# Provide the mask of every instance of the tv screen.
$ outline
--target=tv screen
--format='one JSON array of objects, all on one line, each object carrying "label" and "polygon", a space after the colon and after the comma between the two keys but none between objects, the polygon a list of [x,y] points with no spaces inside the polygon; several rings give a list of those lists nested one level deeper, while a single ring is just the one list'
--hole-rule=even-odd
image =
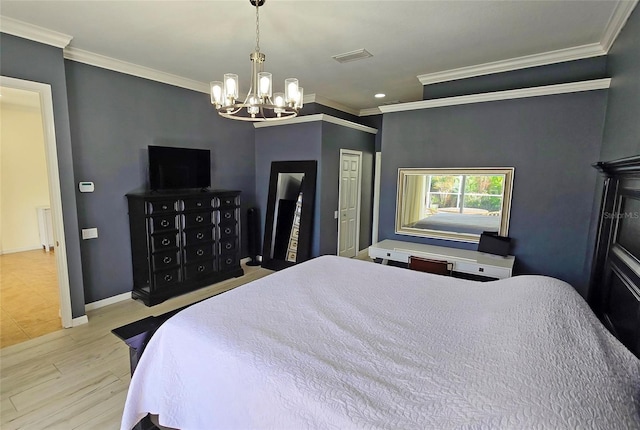
[{"label": "tv screen", "polygon": [[151,190],[186,189],[193,189],[198,188],[202,189],[210,187],[211,183],[210,166],[210,150],[198,149],[169,147],[148,145],[149,173],[149,184]]}]

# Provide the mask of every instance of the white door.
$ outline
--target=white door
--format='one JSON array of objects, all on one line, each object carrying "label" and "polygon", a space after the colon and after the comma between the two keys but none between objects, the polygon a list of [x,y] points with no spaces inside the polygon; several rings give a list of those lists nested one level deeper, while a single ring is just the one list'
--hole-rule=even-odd
[{"label": "white door", "polygon": [[340,156],[339,208],[338,239],[338,255],[348,257],[355,257],[358,251],[360,220],[361,180],[361,172],[362,152],[340,149]]}]

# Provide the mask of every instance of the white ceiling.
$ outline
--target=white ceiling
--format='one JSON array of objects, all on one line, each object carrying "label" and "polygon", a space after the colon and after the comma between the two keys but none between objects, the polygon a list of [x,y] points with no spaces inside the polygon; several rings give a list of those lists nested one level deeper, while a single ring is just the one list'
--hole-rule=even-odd
[{"label": "white ceiling", "polygon": [[[422,86],[417,76],[579,47],[604,45],[611,36],[611,28],[619,9],[638,2],[568,0],[536,1],[412,1],[268,0],[260,10],[260,49],[266,56],[265,70],[273,73],[276,91],[283,89],[285,77],[297,77],[307,93],[330,100],[357,112],[388,102],[408,102],[422,99]],[[224,73],[238,73],[242,90],[248,90],[249,56],[255,45],[255,8],[246,0],[218,1],[29,1],[0,0],[1,16],[72,36],[67,50],[82,50],[204,83],[221,79]],[[341,65],[330,57],[361,48],[367,49],[374,57]],[[381,101],[372,96],[380,91],[388,96]]]}]

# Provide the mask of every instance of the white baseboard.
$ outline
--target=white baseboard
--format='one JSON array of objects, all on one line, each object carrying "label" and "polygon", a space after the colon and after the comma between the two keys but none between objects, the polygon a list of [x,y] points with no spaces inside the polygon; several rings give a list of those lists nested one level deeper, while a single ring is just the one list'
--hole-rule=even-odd
[{"label": "white baseboard", "polygon": [[2,250],[0,251],[0,255],[7,254],[23,252],[35,250],[44,249],[43,246],[29,246],[31,247],[18,248],[6,250]]},{"label": "white baseboard", "polygon": [[[132,299],[132,292],[127,292],[121,294],[104,299],[89,303],[85,305],[85,312],[97,309],[126,300]],[[241,264],[246,264],[250,259],[249,257],[241,259]]]},{"label": "white baseboard", "polygon": [[74,327],[82,325],[88,323],[88,319],[87,315],[83,315],[83,316],[75,318],[72,319],[72,327]]},{"label": "white baseboard", "polygon": [[85,305],[85,310],[86,312],[107,306],[116,303],[127,300],[132,298],[132,292],[127,292],[121,294],[104,299],[89,303]]}]

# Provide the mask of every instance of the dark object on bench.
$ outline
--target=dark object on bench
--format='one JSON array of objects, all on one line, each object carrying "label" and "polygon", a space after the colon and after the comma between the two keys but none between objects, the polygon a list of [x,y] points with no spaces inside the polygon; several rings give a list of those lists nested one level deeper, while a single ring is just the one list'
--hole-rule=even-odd
[{"label": "dark object on bench", "polygon": [[496,255],[505,256],[509,255],[510,249],[510,245],[511,239],[508,237],[500,236],[496,233],[492,232],[486,232],[486,231],[481,234],[478,246],[478,252],[487,253]]},{"label": "dark object on bench", "polygon": [[453,264],[446,261],[428,259],[414,256],[410,256],[409,261],[408,268],[412,270],[420,271],[430,273],[442,275],[451,276],[453,267]]}]

